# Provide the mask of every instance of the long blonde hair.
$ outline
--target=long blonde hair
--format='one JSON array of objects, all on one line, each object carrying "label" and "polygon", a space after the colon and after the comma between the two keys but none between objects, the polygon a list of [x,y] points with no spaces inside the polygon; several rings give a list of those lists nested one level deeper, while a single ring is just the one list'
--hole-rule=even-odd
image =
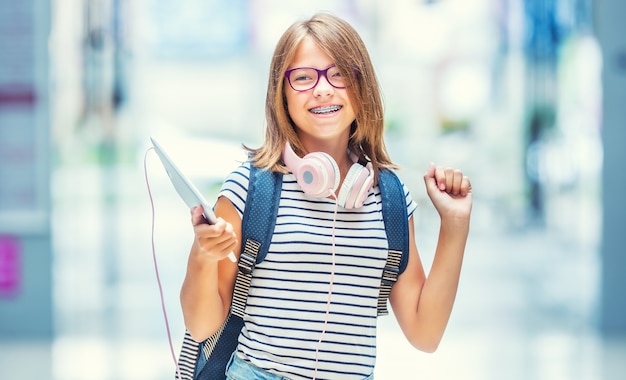
[{"label": "long blonde hair", "polygon": [[376,172],[380,168],[397,168],[388,155],[384,142],[383,135],[384,124],[382,99],[378,82],[367,50],[362,40],[354,28],[342,19],[328,13],[317,13],[312,18],[294,23],[284,33],[278,42],[271,62],[265,106],[266,124],[265,143],[258,149],[246,148],[250,151],[256,166],[282,172],[287,171],[281,161],[281,157],[285,142],[289,141],[296,152],[303,152],[304,149],[294,129],[294,125],[289,116],[284,91],[285,85],[285,73],[299,45],[306,36],[312,38],[323,51],[331,58],[342,73],[355,73],[344,77],[348,80],[346,88],[356,116],[351,128],[348,148],[362,160],[370,160]]}]

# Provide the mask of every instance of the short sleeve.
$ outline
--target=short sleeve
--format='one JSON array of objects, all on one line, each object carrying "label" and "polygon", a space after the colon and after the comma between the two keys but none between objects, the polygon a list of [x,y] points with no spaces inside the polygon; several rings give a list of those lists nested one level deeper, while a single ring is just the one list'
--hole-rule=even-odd
[{"label": "short sleeve", "polygon": [[414,201],[410,192],[407,186],[401,181],[405,195],[406,202],[407,208],[407,212],[408,218],[411,218],[418,206],[416,202]]},{"label": "short sleeve", "polygon": [[250,162],[248,161],[243,163],[227,176],[226,180],[223,183],[218,195],[219,198],[223,196],[230,200],[230,201],[237,210],[241,218],[244,211],[248,188],[250,171]]}]

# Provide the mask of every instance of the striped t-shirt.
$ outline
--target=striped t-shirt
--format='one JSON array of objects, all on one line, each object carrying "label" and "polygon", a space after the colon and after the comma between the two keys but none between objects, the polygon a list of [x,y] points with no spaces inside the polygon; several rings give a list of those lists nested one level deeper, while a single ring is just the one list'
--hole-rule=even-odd
[{"label": "striped t-shirt", "polygon": [[[277,375],[293,379],[325,379],[342,380],[363,379],[373,373],[376,355],[376,332],[377,302],[382,273],[387,256],[387,243],[382,214],[380,190],[378,186],[371,189],[362,208],[349,210],[339,207],[335,218],[336,202],[331,198],[325,199],[313,198],[303,193],[290,172],[284,176],[274,234],[266,258],[255,267],[244,317],[245,324],[239,339],[238,356],[258,367]],[[249,163],[244,163],[228,176],[219,194],[228,198],[242,216],[244,210],[250,171]],[[404,185],[408,216],[412,215],[417,206]]]}]

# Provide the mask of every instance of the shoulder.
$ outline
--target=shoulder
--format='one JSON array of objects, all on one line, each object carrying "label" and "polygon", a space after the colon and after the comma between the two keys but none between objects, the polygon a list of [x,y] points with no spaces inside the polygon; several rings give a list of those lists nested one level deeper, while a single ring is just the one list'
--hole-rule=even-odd
[{"label": "shoulder", "polygon": [[243,213],[246,198],[248,190],[251,167],[250,161],[247,161],[242,163],[228,175],[223,183],[218,195],[218,197],[227,197],[235,207],[241,216]]},{"label": "shoulder", "polygon": [[381,195],[385,191],[390,193],[385,195],[394,198],[404,197],[408,216],[410,218],[417,208],[417,204],[414,200],[409,189],[394,169],[381,169],[378,173],[378,185],[381,191]]}]

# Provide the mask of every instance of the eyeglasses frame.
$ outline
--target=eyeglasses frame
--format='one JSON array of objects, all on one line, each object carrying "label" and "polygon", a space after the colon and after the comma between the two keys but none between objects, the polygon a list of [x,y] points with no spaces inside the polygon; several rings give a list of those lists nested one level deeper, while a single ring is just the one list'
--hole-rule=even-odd
[{"label": "eyeglasses frame", "polygon": [[[318,85],[320,79],[323,75],[325,77],[327,82],[333,87],[339,89],[343,89],[347,86],[338,86],[334,85],[327,75],[328,70],[329,70],[337,65],[333,64],[322,70],[312,67],[297,67],[290,69],[286,70],[284,74],[286,79],[290,86],[294,91],[301,92],[308,91],[314,88]],[[296,89],[291,82],[290,73],[294,71],[300,69],[311,69],[316,71],[318,75],[317,79],[313,85],[309,88],[301,90]]]}]

